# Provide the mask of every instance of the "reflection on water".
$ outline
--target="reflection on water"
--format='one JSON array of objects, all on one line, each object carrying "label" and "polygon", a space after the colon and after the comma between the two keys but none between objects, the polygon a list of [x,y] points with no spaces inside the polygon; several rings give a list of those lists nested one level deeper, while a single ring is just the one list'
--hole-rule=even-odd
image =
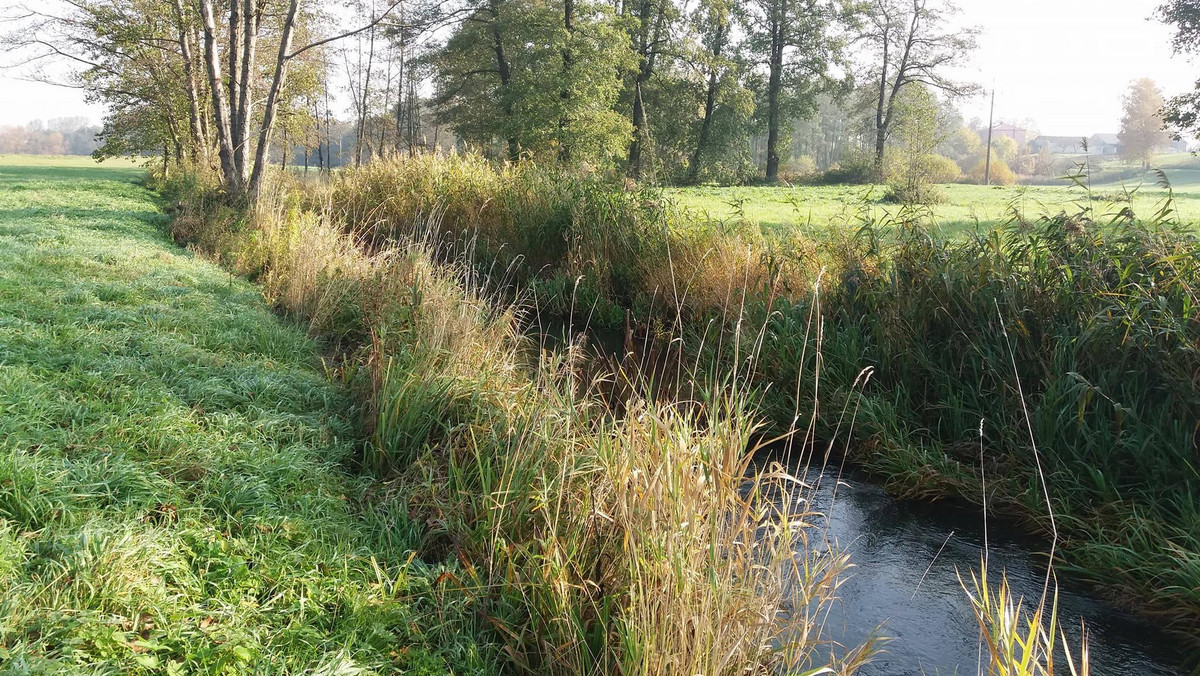
[{"label": "reflection on water", "polygon": [[[847,475],[836,481],[835,468],[822,475],[810,473],[807,480],[817,484],[812,506],[828,515],[829,538],[848,554],[854,564],[825,625],[828,637],[845,645],[860,644],[882,623],[884,635],[894,638],[862,675],[977,675],[980,656],[978,629],[971,608],[956,573],[956,568],[969,583],[971,570],[978,569],[984,544],[983,518],[980,509],[950,503],[929,504],[895,500],[878,487]],[[1182,650],[1175,638],[1085,593],[1081,586],[1059,579],[1059,618],[1077,655],[1081,618],[1087,626],[1093,675],[1102,676],[1174,676],[1182,673]],[[1034,553],[1046,545],[990,522],[988,533],[989,568],[998,583],[1000,571],[1006,572],[1014,594],[1036,602],[1042,592],[1045,557]]]}]

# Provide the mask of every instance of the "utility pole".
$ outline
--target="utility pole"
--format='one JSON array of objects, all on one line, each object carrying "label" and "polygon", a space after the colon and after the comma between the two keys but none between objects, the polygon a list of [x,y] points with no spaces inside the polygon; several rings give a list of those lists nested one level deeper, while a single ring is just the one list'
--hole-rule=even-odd
[{"label": "utility pole", "polygon": [[990,186],[990,170],[992,146],[992,139],[994,124],[995,85],[993,85],[991,96],[991,103],[989,117],[989,122],[987,142],[987,147],[985,165],[985,185]]}]

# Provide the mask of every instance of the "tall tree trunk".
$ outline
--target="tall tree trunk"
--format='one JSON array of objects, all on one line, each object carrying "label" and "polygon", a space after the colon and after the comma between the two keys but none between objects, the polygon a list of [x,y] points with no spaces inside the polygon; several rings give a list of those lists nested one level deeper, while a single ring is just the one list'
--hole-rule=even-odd
[{"label": "tall tree trunk", "polygon": [[407,66],[407,56],[404,52],[404,44],[401,42],[400,51],[400,77],[396,85],[396,156],[400,155],[401,147],[404,142],[404,90],[407,84],[404,80],[407,74],[404,70],[404,66]]},{"label": "tall tree trunk", "polygon": [[[239,89],[238,82],[240,74],[239,60],[241,53],[240,42],[242,17],[241,12],[240,0],[230,0],[230,13],[228,29],[228,50],[227,54],[228,62],[228,101],[230,108],[229,122],[231,134],[236,136],[240,123],[237,114],[238,95]],[[231,140],[235,140],[231,135]]]},{"label": "tall tree trunk", "polygon": [[273,130],[281,92],[287,72],[289,58],[299,0],[291,0],[285,19],[271,85],[264,107],[264,117],[260,129],[253,170],[250,178],[249,193],[252,199],[256,199],[260,195],[267,154]]},{"label": "tall tree trunk", "polygon": [[238,124],[235,130],[234,148],[236,168],[243,177],[250,176],[250,149],[254,82],[257,53],[257,41],[262,11],[254,6],[254,0],[243,0],[242,21],[243,35],[241,47],[242,51],[240,62],[241,73],[238,84],[237,115]]},{"label": "tall tree trunk", "polygon": [[207,145],[202,120],[201,104],[198,81],[195,71],[194,57],[191,41],[191,35],[186,25],[183,6],[181,0],[174,0],[174,7],[177,25],[179,46],[184,64],[186,80],[186,87],[189,104],[189,111],[192,149],[191,153],[193,157],[202,162],[207,162]]},{"label": "tall tree trunk", "polygon": [[509,90],[511,79],[511,72],[510,65],[504,51],[502,38],[497,22],[499,18],[499,8],[494,1],[492,7],[493,17],[492,30],[494,49],[501,85],[501,95],[503,103],[503,109],[509,131],[507,135],[508,160],[516,163],[519,159],[520,152],[518,140],[511,132],[511,121],[514,113],[512,94]]},{"label": "tall tree trunk", "polygon": [[[355,162],[356,166],[361,166],[363,158],[363,153],[366,137],[366,124],[368,113],[371,75],[373,68],[373,60],[375,48],[375,30],[373,26],[369,32],[369,41],[367,65],[363,74],[363,83],[360,104]],[[372,8],[372,20],[374,20],[374,8]]]},{"label": "tall tree trunk", "polygon": [[710,69],[706,94],[705,106],[697,141],[688,169],[687,182],[694,184],[698,179],[703,153],[708,145],[719,82],[719,61],[728,30],[728,23],[722,18],[718,23],[714,36],[711,54],[713,59]]},{"label": "tall tree trunk", "polygon": [[[628,173],[632,178],[640,179],[643,172],[644,147],[650,142],[650,135],[644,95],[645,87],[653,75],[660,42],[666,21],[666,2],[659,2],[655,15],[654,5],[648,0],[644,0],[639,22],[643,25],[640,34],[640,44],[635,45],[641,57],[635,83],[634,99],[632,115],[633,133],[629,150],[629,162]],[[654,24],[652,34],[649,25],[652,19]]]},{"label": "tall tree trunk", "polygon": [[[385,82],[385,87],[382,98],[384,109],[386,109],[387,102],[391,96],[392,76],[392,61],[388,58]],[[384,153],[387,129],[387,125],[383,124],[383,119],[381,114],[378,141],[376,147],[376,151],[382,155]]]},{"label": "tall tree trunk", "polygon": [[632,116],[633,126],[633,134],[628,153],[628,165],[627,172],[630,177],[636,180],[641,178],[643,159],[643,140],[646,134],[646,116],[643,95],[643,80],[640,73],[635,81]]},{"label": "tall tree trunk", "polygon": [[411,75],[411,69],[408,85],[409,90],[407,96],[408,106],[407,121],[408,119],[409,151],[410,158],[415,154],[416,148],[416,136],[420,128],[420,120],[419,97],[417,90],[417,81],[416,77]]},{"label": "tall tree trunk", "polygon": [[627,173],[631,178],[640,179],[642,170],[642,149],[645,132],[645,108],[643,94],[643,87],[650,77],[649,45],[650,25],[652,20],[653,0],[641,0],[639,4],[638,17],[635,25],[636,31],[632,37],[632,46],[639,56],[638,70],[634,82],[631,123],[633,128],[633,132],[628,152],[628,162]]},{"label": "tall tree trunk", "polygon": [[920,0],[914,0],[912,14],[905,40],[904,47],[889,84],[888,72],[888,59],[889,31],[884,31],[884,59],[882,69],[879,100],[876,115],[876,133],[875,164],[876,180],[884,179],[884,159],[886,142],[895,109],[895,102],[901,90],[908,82],[908,73],[910,72],[912,51],[917,42],[921,17],[921,7]]},{"label": "tall tree trunk", "polygon": [[216,29],[212,9],[212,0],[199,0],[202,14],[205,59],[218,137],[218,151],[224,185],[227,193],[232,196],[240,196],[243,186],[234,166],[230,124],[222,79],[221,67],[216,45]]},{"label": "tall tree trunk", "polygon": [[769,57],[768,108],[768,135],[767,139],[766,176],[767,182],[774,182],[778,179],[779,159],[778,153],[780,121],[782,112],[781,105],[782,75],[784,43],[783,28],[786,9],[785,0],[778,0],[775,7],[776,15],[772,18],[770,55]]},{"label": "tall tree trunk", "polygon": [[[327,78],[324,83],[324,118],[325,170],[327,174],[332,172],[332,156],[331,135],[330,131],[331,121],[329,86]],[[323,56],[323,66],[326,72],[328,72],[329,66],[327,56]]]},{"label": "tall tree trunk", "polygon": [[889,31],[885,28],[883,32],[883,51],[875,119],[875,141],[873,169],[876,181],[883,180],[883,167],[887,130],[885,124],[885,114],[884,110],[888,80],[889,43],[890,39]]},{"label": "tall tree trunk", "polygon": [[[562,51],[562,71],[564,78],[569,77],[574,60],[572,51],[569,46],[574,32],[574,0],[564,0],[564,6],[563,13],[567,44]],[[570,117],[568,110],[570,103],[570,91],[565,85],[560,94],[560,99],[562,103],[562,112],[559,122],[559,160],[563,162],[569,161],[571,156],[570,144],[566,140],[566,133],[570,124]]]}]

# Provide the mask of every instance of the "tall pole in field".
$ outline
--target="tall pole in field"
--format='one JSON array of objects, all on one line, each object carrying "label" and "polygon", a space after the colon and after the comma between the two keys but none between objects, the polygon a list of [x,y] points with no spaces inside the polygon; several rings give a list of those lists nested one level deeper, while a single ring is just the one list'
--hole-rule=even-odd
[{"label": "tall pole in field", "polygon": [[994,115],[995,89],[993,84],[991,96],[991,104],[989,116],[989,121],[985,167],[985,185],[990,186],[990,170],[992,146],[992,139],[994,124]]}]

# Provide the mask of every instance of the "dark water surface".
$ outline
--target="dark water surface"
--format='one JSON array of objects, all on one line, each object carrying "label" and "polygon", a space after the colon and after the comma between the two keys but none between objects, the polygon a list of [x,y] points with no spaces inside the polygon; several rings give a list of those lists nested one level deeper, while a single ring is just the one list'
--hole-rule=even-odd
[{"label": "dark water surface", "polygon": [[[973,612],[955,569],[970,585],[970,572],[978,569],[984,546],[984,523],[980,508],[951,503],[932,504],[894,499],[877,486],[852,475],[837,476],[836,467],[821,474],[808,472],[808,482],[817,484],[809,498],[828,519],[828,538],[851,556],[852,567],[825,626],[828,637],[850,646],[863,642],[881,624],[882,634],[893,638],[874,662],[859,673],[867,675],[976,675],[981,657],[979,634]],[[1060,576],[1058,613],[1074,655],[1078,655],[1081,619],[1087,626],[1092,673],[1097,676],[1174,676],[1183,674],[1184,649],[1179,638],[1089,594],[1086,588]],[[1040,598],[1045,578],[1045,550],[1048,544],[992,521],[987,528],[990,583],[998,585],[1000,572],[1006,572],[1013,594],[1034,604]],[[1056,659],[1056,672],[1069,673],[1065,663]]]}]

